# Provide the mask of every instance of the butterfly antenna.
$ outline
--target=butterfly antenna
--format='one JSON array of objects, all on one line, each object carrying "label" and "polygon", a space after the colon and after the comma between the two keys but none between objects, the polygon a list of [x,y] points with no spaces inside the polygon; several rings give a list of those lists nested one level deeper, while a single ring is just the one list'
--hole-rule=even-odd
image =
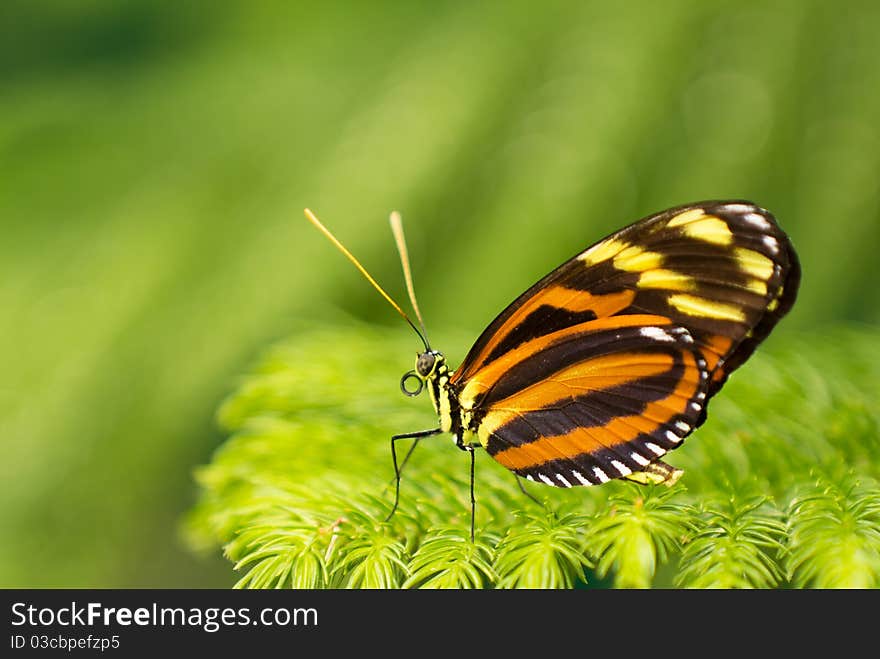
[{"label": "butterfly antenna", "polygon": [[419,322],[422,331],[421,335],[425,338],[426,348],[429,347],[426,338],[427,334],[424,322],[420,312],[415,294],[408,253],[403,228],[401,215],[398,211],[393,211],[389,218],[392,230],[400,257],[405,279],[407,291],[414,311]]},{"label": "butterfly antenna", "polygon": [[335,247],[345,255],[371,284],[385,299],[404,319],[412,328],[420,338],[425,346],[426,350],[431,350],[423,334],[413,323],[407,315],[402,309],[382,288],[354,256],[317,218],[312,211],[307,208],[303,210],[307,219],[333,243]]}]

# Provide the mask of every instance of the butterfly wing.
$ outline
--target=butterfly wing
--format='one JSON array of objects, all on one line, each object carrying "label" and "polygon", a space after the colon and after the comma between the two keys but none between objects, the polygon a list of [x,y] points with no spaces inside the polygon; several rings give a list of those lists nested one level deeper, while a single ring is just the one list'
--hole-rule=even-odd
[{"label": "butterfly wing", "polygon": [[792,245],[769,212],[745,201],[711,201],[680,206],[646,218],[606,238],[555,269],[518,298],[489,325],[450,380],[467,423],[494,458],[515,472],[558,485],[595,483],[641,471],[705,421],[705,406],[735,368],[742,364],[794,302],[801,272]]},{"label": "butterfly wing", "polygon": [[697,423],[705,402],[709,371],[689,332],[660,316],[630,315],[592,321],[525,343],[516,363],[503,373],[483,395],[474,418],[479,439],[493,458],[519,475],[559,486],[595,484],[641,471],[663,454],[678,445]]}]

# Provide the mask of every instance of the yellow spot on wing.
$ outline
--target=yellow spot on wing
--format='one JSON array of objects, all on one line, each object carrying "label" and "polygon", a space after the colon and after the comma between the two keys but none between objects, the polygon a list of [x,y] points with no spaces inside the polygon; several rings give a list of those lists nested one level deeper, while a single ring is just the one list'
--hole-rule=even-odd
[{"label": "yellow spot on wing", "polygon": [[767,287],[765,282],[757,279],[751,279],[746,285],[747,289],[762,296],[767,296]]},{"label": "yellow spot on wing", "polygon": [[623,250],[615,257],[613,262],[615,268],[629,272],[642,272],[660,267],[663,262],[663,254],[652,252],[643,249],[637,246],[630,246]]},{"label": "yellow spot on wing", "polygon": [[772,260],[759,252],[743,248],[736,248],[734,251],[735,257],[741,270],[758,278],[766,281],[770,279],[773,273],[774,265]]},{"label": "yellow spot on wing", "polygon": [[679,294],[670,296],[668,303],[677,310],[691,316],[702,317],[740,322],[745,322],[745,313],[740,307],[733,305],[719,302],[689,294]]},{"label": "yellow spot on wing", "polygon": [[459,403],[462,409],[466,411],[472,410],[477,396],[485,392],[489,387],[478,379],[475,378],[470,380],[459,396]]},{"label": "yellow spot on wing", "polygon": [[708,216],[704,218],[687,224],[683,229],[684,234],[692,238],[718,245],[730,245],[733,241],[733,235],[726,222],[716,217]]},{"label": "yellow spot on wing", "polygon": [[658,269],[654,269],[643,272],[637,283],[637,287],[643,289],[659,289],[681,291],[691,291],[696,289],[697,285],[695,280],[691,277],[682,273],[670,270]]},{"label": "yellow spot on wing", "polygon": [[704,210],[697,208],[683,212],[677,215],[668,221],[667,227],[674,227],[688,223],[701,217],[704,215]]},{"label": "yellow spot on wing", "polygon": [[609,239],[598,243],[581,254],[578,258],[589,266],[605,261],[615,256],[622,250],[627,247],[627,243],[613,239]]}]

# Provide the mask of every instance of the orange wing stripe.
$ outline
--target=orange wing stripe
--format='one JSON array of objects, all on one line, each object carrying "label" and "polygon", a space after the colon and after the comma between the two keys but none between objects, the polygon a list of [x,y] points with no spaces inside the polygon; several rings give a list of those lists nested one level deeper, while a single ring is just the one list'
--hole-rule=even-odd
[{"label": "orange wing stripe", "polygon": [[[672,324],[669,319],[661,316],[645,315],[630,315],[606,318],[602,318],[551,333],[526,342],[480,369],[476,375],[469,380],[460,397],[465,407],[480,394],[486,391],[497,382],[500,377],[514,365],[547,347],[574,334],[586,334],[603,330],[630,327],[655,326],[666,326]],[[467,378],[461,371],[456,371],[451,378],[452,384]]]},{"label": "orange wing stripe", "polygon": [[[686,375],[666,398],[647,404],[643,414],[615,418],[604,426],[593,428],[577,428],[563,435],[544,437],[536,441],[506,449],[493,455],[494,459],[509,469],[520,469],[532,467],[562,457],[572,458],[581,454],[619,446],[635,439],[641,434],[649,434],[678,415],[686,412],[689,401],[693,399],[698,390],[699,370],[691,353],[685,353]],[[661,424],[648,418],[665,419]]]},{"label": "orange wing stripe", "polygon": [[733,340],[728,337],[720,335],[711,335],[701,340],[701,346],[703,355],[706,361],[709,372],[713,371],[722,357],[726,356],[728,352],[733,344]]},{"label": "orange wing stripe", "polygon": [[609,355],[576,364],[557,373],[554,377],[540,381],[492,405],[491,409],[482,422],[489,434],[523,410],[534,410],[549,407],[578,395],[626,384],[647,377],[660,375],[670,370],[674,362],[673,356],[668,353],[646,354],[630,354]]},{"label": "orange wing stripe", "polygon": [[482,349],[475,359],[471,361],[467,372],[460,370],[453,375],[452,381],[464,379],[479,368],[497,346],[532,313],[542,306],[550,306],[573,312],[593,311],[597,318],[606,318],[630,306],[636,295],[635,290],[624,290],[604,295],[593,295],[588,292],[557,285],[553,285],[534,294],[529,300],[510,315]]}]

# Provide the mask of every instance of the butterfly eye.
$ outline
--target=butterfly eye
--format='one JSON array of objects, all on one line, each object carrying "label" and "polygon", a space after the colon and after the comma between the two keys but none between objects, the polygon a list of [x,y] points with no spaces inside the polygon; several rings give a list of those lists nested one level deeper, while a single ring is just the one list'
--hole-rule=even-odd
[{"label": "butterfly eye", "polygon": [[[418,396],[424,388],[424,381],[414,370],[405,373],[401,379],[400,384],[401,391],[406,395],[411,397]],[[413,379],[416,382],[413,384]]]},{"label": "butterfly eye", "polygon": [[419,375],[424,378],[430,375],[434,367],[436,359],[434,354],[430,352],[425,352],[419,355],[416,365],[416,369]]}]

